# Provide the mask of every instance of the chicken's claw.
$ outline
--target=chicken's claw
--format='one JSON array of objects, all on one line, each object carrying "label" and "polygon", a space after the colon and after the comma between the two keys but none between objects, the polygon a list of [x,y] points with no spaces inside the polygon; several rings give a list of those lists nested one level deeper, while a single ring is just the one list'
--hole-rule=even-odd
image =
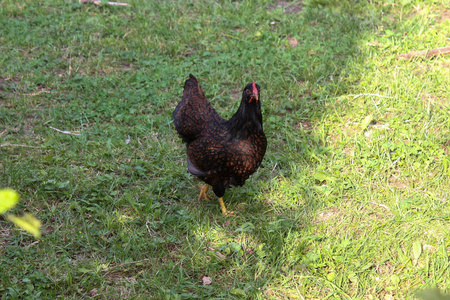
[{"label": "chicken's claw", "polygon": [[200,193],[198,199],[198,201],[201,201],[203,197],[203,200],[207,201],[212,198],[208,195],[209,186],[210,185],[206,184],[200,187]]}]

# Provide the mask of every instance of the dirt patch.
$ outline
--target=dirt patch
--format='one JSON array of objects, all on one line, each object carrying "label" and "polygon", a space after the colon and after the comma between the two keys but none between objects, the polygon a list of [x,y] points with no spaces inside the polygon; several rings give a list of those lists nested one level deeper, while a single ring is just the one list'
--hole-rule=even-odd
[{"label": "dirt patch", "polygon": [[296,126],[297,129],[302,129],[306,131],[311,131],[313,128],[311,122],[307,120],[301,120]]},{"label": "dirt patch", "polygon": [[439,11],[439,14],[440,16],[437,22],[438,23],[440,23],[447,20],[450,20],[450,9],[443,9]]},{"label": "dirt patch", "polygon": [[59,76],[57,77],[62,77],[67,73],[66,69],[60,68],[59,68],[54,71],[54,75]]},{"label": "dirt patch", "polygon": [[440,96],[436,96],[432,94],[427,93],[423,93],[421,97],[423,101],[427,102],[427,104],[429,100],[431,105],[435,105],[440,109],[442,109],[446,107],[450,103],[450,99]]},{"label": "dirt patch", "polygon": [[230,95],[232,99],[240,99],[242,96],[242,91],[238,89],[233,89]]},{"label": "dirt patch", "polygon": [[302,1],[291,2],[280,0],[279,1],[275,1],[275,3],[274,4],[269,6],[269,9],[272,10],[279,9],[281,8],[287,14],[298,14],[303,9],[302,2]]},{"label": "dirt patch", "polygon": [[335,208],[330,208],[329,210],[322,212],[318,215],[318,219],[322,221],[336,220],[338,219],[340,220],[342,216],[342,211],[339,210]]},{"label": "dirt patch", "polygon": [[132,69],[132,65],[127,63],[123,63],[119,68],[122,70],[126,70],[127,71]]}]

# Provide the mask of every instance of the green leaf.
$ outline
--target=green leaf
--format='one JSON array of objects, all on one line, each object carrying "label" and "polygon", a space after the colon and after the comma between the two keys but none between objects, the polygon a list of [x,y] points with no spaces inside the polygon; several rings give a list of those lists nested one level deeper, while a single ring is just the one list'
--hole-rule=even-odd
[{"label": "green leaf", "polygon": [[348,276],[347,276],[350,281],[353,282],[357,282],[358,278],[356,274],[357,273],[352,272],[351,273],[350,272]]},{"label": "green leaf", "polygon": [[336,278],[336,274],[333,272],[331,272],[326,275],[328,276],[326,276],[328,281],[332,281]]},{"label": "green leaf", "polygon": [[62,189],[63,188],[67,187],[69,185],[69,181],[67,181],[60,183],[58,186],[58,188]]},{"label": "green leaf", "polygon": [[233,295],[237,296],[241,296],[246,297],[246,294],[244,290],[237,288],[233,288],[235,289],[231,289],[230,292]]},{"label": "green leaf", "polygon": [[402,6],[405,6],[411,3],[411,0],[402,0],[401,3]]},{"label": "green leaf", "polygon": [[361,124],[361,129],[362,131],[366,130],[369,124],[373,121],[373,117],[372,115],[368,115],[368,117],[367,115]]},{"label": "green leaf", "polygon": [[417,241],[413,243],[413,248],[412,250],[415,261],[416,260],[421,256],[422,252],[422,246],[420,242]]},{"label": "green leaf", "polygon": [[84,273],[91,273],[92,271],[88,269],[82,267],[78,269],[79,272]]},{"label": "green leaf", "polygon": [[0,213],[2,214],[6,212],[8,210],[14,207],[18,202],[19,198],[19,194],[15,191],[11,189],[2,189],[4,190],[0,190]]},{"label": "green leaf", "polygon": [[232,251],[236,253],[240,251],[242,248],[240,247],[242,246],[234,242],[231,242],[229,245]]},{"label": "green leaf", "polygon": [[393,274],[392,276],[391,274],[390,280],[393,285],[398,285],[400,282],[400,278],[397,274]]},{"label": "green leaf", "polygon": [[337,180],[336,179],[335,177],[329,174],[322,171],[318,171],[313,175],[316,180],[321,182],[325,181],[330,182]]},{"label": "green leaf", "polygon": [[435,289],[430,289],[426,290],[418,291],[417,296],[420,298],[424,300],[450,300],[450,295],[447,295],[441,294],[439,290]]},{"label": "green leaf", "polygon": [[18,217],[14,215],[10,214],[8,216],[7,214],[7,219],[14,223],[17,226],[23,229],[32,234],[38,239],[41,235],[40,229],[41,225],[41,222],[30,214],[26,214],[22,217]]},{"label": "green leaf", "polygon": [[247,223],[242,224],[240,227],[235,230],[235,232],[252,232],[254,230],[255,226],[251,222],[247,222]]},{"label": "green leaf", "polygon": [[365,265],[361,268],[361,271],[364,271],[374,266],[374,264],[373,263],[369,263]]}]

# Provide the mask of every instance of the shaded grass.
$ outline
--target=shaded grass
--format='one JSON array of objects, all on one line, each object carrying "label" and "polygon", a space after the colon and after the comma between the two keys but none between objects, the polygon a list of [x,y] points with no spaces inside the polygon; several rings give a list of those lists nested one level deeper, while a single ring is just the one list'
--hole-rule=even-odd
[{"label": "shaded grass", "polygon": [[[359,1],[291,3],[303,9],[294,15],[271,1],[218,2],[134,1],[132,7],[95,6],[59,1],[4,1],[0,7],[0,142],[0,185],[18,190],[23,198],[18,209],[32,212],[44,222],[43,238],[37,242],[2,220],[0,290],[5,298],[90,298],[234,299],[398,299],[411,298],[416,290],[436,286],[446,291],[448,284],[448,178],[449,174],[448,139],[449,59],[399,61],[394,58],[400,53],[446,46],[449,31],[448,4],[430,1],[414,1],[402,4]],[[171,125],[171,112],[180,98],[183,83],[190,72],[198,76],[210,101],[225,118],[236,110],[241,87],[253,79],[262,86],[264,125],[269,142],[268,151],[259,171],[241,188],[228,190],[225,199],[229,208],[240,213],[234,218],[222,218],[217,202],[197,203],[197,183],[186,171],[184,150]],[[59,133],[48,126],[82,133],[78,136]],[[367,129],[360,126],[369,114],[373,120]],[[204,276],[212,278],[212,285],[201,285]],[[294,49],[288,42],[295,37],[298,43]]]}]

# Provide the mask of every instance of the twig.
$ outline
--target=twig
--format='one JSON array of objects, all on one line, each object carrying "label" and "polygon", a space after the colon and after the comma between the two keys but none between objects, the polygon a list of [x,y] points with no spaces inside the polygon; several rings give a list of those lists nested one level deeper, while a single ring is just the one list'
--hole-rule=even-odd
[{"label": "twig", "polygon": [[41,91],[33,93],[27,93],[23,95],[32,96],[36,96],[42,93],[50,93],[50,92],[45,90],[41,90]]},{"label": "twig", "polygon": [[385,129],[390,130],[390,126],[389,128],[388,123],[387,125],[381,124],[373,124],[375,125],[370,124],[367,126],[372,127],[378,129]]},{"label": "twig", "polygon": [[[389,130],[390,128],[387,123],[386,125],[384,124],[369,124],[368,127],[372,127],[376,129],[385,129]],[[362,123],[356,122],[347,122],[347,124],[359,125]]]},{"label": "twig", "polygon": [[372,100],[376,108],[380,115],[381,115],[381,113],[377,105],[373,99],[372,97]]},{"label": "twig", "polygon": [[0,148],[9,146],[14,147],[19,147],[34,148],[42,148],[38,146],[32,146],[21,144],[22,145],[17,144],[13,144],[5,143],[6,144],[2,144],[1,143]]},{"label": "twig", "polygon": [[361,94],[355,95],[353,99],[355,99],[361,96],[374,96],[386,98],[392,98],[394,97],[385,96],[377,94],[368,93],[365,93]]},{"label": "twig", "polygon": [[386,205],[377,203],[376,202],[368,201],[370,203],[381,207],[387,210],[389,210],[389,209]]},{"label": "twig", "polygon": [[416,57],[431,58],[436,57],[440,55],[449,55],[450,53],[450,46],[446,46],[448,47],[435,48],[435,49],[419,51],[406,53],[401,54],[397,55],[397,59],[403,58],[407,60]]},{"label": "twig", "polygon": [[25,248],[28,248],[39,243],[39,240],[36,241],[26,246]]},{"label": "twig", "polygon": [[218,257],[222,259],[226,258],[226,256],[217,251],[215,251],[215,249],[211,247],[207,247],[203,249],[207,249],[215,253]]},{"label": "twig", "polygon": [[0,133],[0,137],[1,136],[7,132],[7,129],[4,130],[4,131]]},{"label": "twig", "polygon": [[277,166],[277,162],[276,162],[272,170],[273,173],[274,171]]},{"label": "twig", "polygon": [[135,264],[147,261],[149,261],[152,259],[144,259],[137,261],[127,262],[111,267],[109,271],[106,272],[106,274],[108,274],[114,269],[120,268],[121,267],[125,265],[131,264]]},{"label": "twig", "polygon": [[155,236],[151,230],[148,225],[150,223],[154,223],[152,222],[147,221],[146,224],[145,223],[147,229],[150,236],[153,237]]},{"label": "twig", "polygon": [[403,154],[399,156],[389,167],[390,168],[394,166],[403,156]]},{"label": "twig", "polygon": [[66,134],[76,135],[80,135],[80,133],[79,132],[75,132],[65,131],[55,128],[51,126],[49,126],[50,128],[59,132]]},{"label": "twig", "polygon": [[[98,0],[79,0],[80,3],[93,3],[97,5],[101,5],[102,3],[102,1]],[[108,5],[119,6],[131,6],[130,4],[126,3],[118,2],[114,2],[108,1],[107,3]]]}]

